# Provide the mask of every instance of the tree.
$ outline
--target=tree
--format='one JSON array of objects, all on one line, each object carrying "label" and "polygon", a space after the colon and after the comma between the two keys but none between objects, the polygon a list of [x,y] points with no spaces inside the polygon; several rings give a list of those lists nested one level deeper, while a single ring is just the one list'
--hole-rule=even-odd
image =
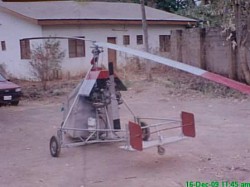
[{"label": "tree", "polygon": [[178,10],[176,13],[185,16],[200,20],[202,24],[202,26],[206,27],[217,26],[227,27],[229,26],[225,24],[229,24],[233,21],[231,20],[234,16],[234,14],[231,1],[230,0],[226,1],[222,0],[214,1],[211,0],[207,1],[204,0],[200,1],[195,1],[197,2],[201,2],[197,4],[191,4],[183,9]]},{"label": "tree", "polygon": [[213,26],[217,26],[221,27],[225,31],[229,31],[230,35],[229,34],[228,39],[232,41],[232,46],[235,51],[236,57],[235,72],[233,77],[246,82],[248,84],[250,84],[250,69],[248,61],[249,61],[250,41],[250,0],[226,0],[228,1],[222,0],[202,0],[201,5],[193,7],[189,7],[186,9],[178,12],[182,15],[191,17],[202,20],[204,24],[203,26],[208,27]]},{"label": "tree", "polygon": [[55,40],[48,39],[41,43],[33,47],[33,50],[31,50],[31,60],[29,63],[31,67],[31,71],[33,75],[41,81],[44,90],[48,89],[47,88],[47,81],[51,79],[54,71],[62,70],[61,69],[61,63],[65,55],[65,52],[60,49],[60,42]]},{"label": "tree", "polygon": [[245,1],[240,0],[236,0],[232,2],[234,7],[235,13],[236,35],[237,46],[236,51],[237,49],[237,61],[239,65],[240,63],[240,68],[242,71],[242,77],[250,86],[250,70],[248,62],[248,54],[250,50],[250,4],[249,0]]},{"label": "tree", "polygon": [[164,10],[170,12],[176,12],[180,10],[185,9],[189,6],[193,6],[195,4],[193,0],[156,0],[156,8]]}]

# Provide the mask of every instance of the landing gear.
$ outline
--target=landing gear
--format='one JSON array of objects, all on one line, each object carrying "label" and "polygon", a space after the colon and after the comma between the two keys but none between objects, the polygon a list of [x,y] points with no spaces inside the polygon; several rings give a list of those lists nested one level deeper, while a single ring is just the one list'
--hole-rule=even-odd
[{"label": "landing gear", "polygon": [[158,144],[157,149],[159,155],[164,155],[165,153],[165,148],[163,148],[160,144],[159,146]]},{"label": "landing gear", "polygon": [[60,139],[56,136],[52,136],[50,140],[50,152],[53,157],[58,157],[60,153],[61,149],[61,144]]},{"label": "landing gear", "polygon": [[140,126],[142,127],[142,140],[144,141],[148,141],[150,136],[150,131],[149,127],[145,127],[148,126],[145,122],[140,122]]}]

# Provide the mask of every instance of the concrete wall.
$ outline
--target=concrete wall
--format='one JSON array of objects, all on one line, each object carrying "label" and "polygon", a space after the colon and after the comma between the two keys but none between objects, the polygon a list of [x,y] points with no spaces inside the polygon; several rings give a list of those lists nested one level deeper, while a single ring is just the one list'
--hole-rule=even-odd
[{"label": "concrete wall", "polygon": [[198,67],[216,73],[229,77],[234,78],[235,71],[235,52],[232,48],[231,41],[227,41],[227,38],[230,34],[222,32],[221,28],[212,28],[208,29],[192,28],[194,29],[172,31],[171,40],[171,58],[178,61]]},{"label": "concrete wall", "polygon": [[19,18],[10,15],[0,11],[0,41],[5,41],[6,45],[6,50],[2,51],[0,46],[0,62],[1,64],[5,64],[6,70],[8,73],[15,77],[22,78],[28,77],[26,75],[30,73],[30,68],[27,60],[21,60],[20,53],[20,39],[28,37],[32,37],[41,36],[42,31],[40,27],[37,25]]},{"label": "concrete wall", "polygon": [[205,59],[206,69],[209,71],[221,74],[222,75],[229,76],[230,72],[230,69],[229,69],[232,58],[231,49],[231,43],[230,41],[226,41],[226,35],[221,33],[222,32],[220,28],[212,28],[206,30],[205,41]]},{"label": "concrete wall", "polygon": [[[143,32],[141,26],[117,25],[100,25],[96,26],[92,25],[93,26],[49,26],[43,27],[43,36],[63,36],[67,37],[84,36],[88,40],[98,41],[103,42],[107,42],[107,37],[115,37],[118,45],[123,45],[123,35],[130,35],[130,44],[125,47],[142,50],[144,49],[144,45],[137,45],[136,40],[136,35],[143,35]],[[85,71],[90,67],[90,60],[92,59],[92,55],[91,51],[92,41],[85,41],[86,51],[86,57],[78,58],[69,58],[68,53],[68,47],[67,40],[61,40],[62,47],[66,52],[66,56],[63,62],[63,74],[68,74],[75,75],[80,74]],[[166,26],[168,27],[158,26],[149,26],[149,42],[150,50],[154,53],[158,53],[159,49],[159,35],[170,35],[172,29],[180,29],[183,27]],[[122,67],[126,62],[138,57],[136,57],[126,53],[117,51],[117,63],[118,67]],[[100,54],[99,63],[107,67],[108,63],[108,58],[107,49],[104,49],[104,52]],[[168,54],[164,53],[161,55],[165,56]]]}]

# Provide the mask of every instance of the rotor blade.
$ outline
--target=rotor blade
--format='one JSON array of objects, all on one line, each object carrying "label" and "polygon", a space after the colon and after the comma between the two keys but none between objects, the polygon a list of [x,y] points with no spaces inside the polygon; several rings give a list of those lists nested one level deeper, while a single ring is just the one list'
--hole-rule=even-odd
[{"label": "rotor blade", "polygon": [[68,37],[54,36],[55,37],[51,36],[47,36],[49,37],[35,37],[27,38],[23,38],[23,40],[35,40],[50,39],[70,39],[79,40],[88,41],[95,42],[95,41],[83,38],[77,37]]},{"label": "rotor blade", "polygon": [[176,61],[166,58],[155,55],[145,52],[125,47],[109,43],[99,42],[94,43],[99,46],[108,48],[128,53],[137,56],[157,62],[177,69],[199,76],[200,76],[206,79],[219,83],[235,89],[243,93],[250,94],[250,86],[247,85],[233,80],[220,75],[203,70],[199,68]]}]

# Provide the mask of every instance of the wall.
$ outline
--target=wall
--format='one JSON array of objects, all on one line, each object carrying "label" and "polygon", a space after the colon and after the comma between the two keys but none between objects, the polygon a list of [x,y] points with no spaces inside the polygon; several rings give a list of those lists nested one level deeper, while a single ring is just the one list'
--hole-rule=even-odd
[{"label": "wall", "polygon": [[[118,45],[123,45],[123,35],[130,35],[130,44],[125,47],[143,50],[145,45],[137,45],[136,40],[136,35],[143,35],[142,27],[138,25],[81,25],[69,26],[65,25],[61,26],[40,26],[17,17],[0,11],[1,22],[0,29],[0,41],[5,41],[7,49],[6,51],[0,51],[0,64],[4,63],[6,65],[8,73],[17,78],[26,79],[32,78],[29,64],[29,60],[21,60],[20,55],[20,39],[36,37],[57,36],[70,37],[83,36],[88,40],[107,42],[107,37],[115,37]],[[64,77],[81,75],[89,69],[90,65],[90,61],[92,58],[92,42],[86,40],[85,46],[86,52],[86,56],[81,58],[69,58],[68,53],[68,40],[60,40],[62,48],[65,52],[66,55],[62,64],[62,72]],[[158,53],[159,49],[159,35],[170,35],[172,30],[184,28],[181,26],[159,26],[155,25],[153,26],[149,26],[149,45],[152,53]],[[117,63],[118,67],[122,67],[128,61],[135,59],[137,57],[121,52],[117,52]],[[107,67],[108,61],[107,49],[104,49],[104,52],[100,54],[99,63]],[[32,46],[36,46],[36,43],[41,42],[41,40],[32,40]],[[162,56],[169,56],[169,53],[161,53]]]},{"label": "wall", "polygon": [[[87,41],[85,42],[86,56],[81,58],[69,58],[68,53],[68,47],[67,40],[61,40],[62,47],[66,52],[65,58],[63,62],[63,74],[66,75],[70,74],[71,76],[83,74],[81,73],[85,71],[90,67],[90,61],[92,58],[92,52],[91,54],[93,44],[90,40],[94,41],[107,42],[107,37],[115,37],[118,45],[123,45],[123,35],[130,35],[130,44],[125,47],[143,50],[144,45],[137,45],[136,40],[136,35],[143,35],[141,26],[121,25],[93,25],[91,26],[46,26],[42,28],[43,31],[42,36],[60,36],[69,37],[84,36]],[[153,52],[159,50],[159,35],[170,35],[172,29],[180,29],[183,27],[168,26],[164,27],[160,26],[149,26],[149,42],[150,48]],[[117,63],[118,67],[121,67],[128,61],[138,57],[136,57],[126,53],[117,51]],[[107,67],[108,61],[107,49],[104,49],[104,52],[100,54],[99,63]]]},{"label": "wall", "polygon": [[171,58],[178,61],[198,67],[216,73],[229,77],[234,78],[235,71],[235,52],[232,48],[231,41],[227,41],[227,38],[230,34],[222,32],[221,28],[214,28],[206,29],[195,28],[191,29],[172,31],[171,40]]},{"label": "wall", "polygon": [[30,72],[29,65],[27,60],[21,60],[20,53],[20,39],[31,37],[41,36],[41,28],[37,25],[16,17],[5,13],[0,11],[0,41],[5,41],[6,43],[6,51],[2,51],[0,46],[0,62],[1,64],[5,64],[6,70],[8,73],[15,77],[20,78],[25,78]]},{"label": "wall", "polygon": [[231,43],[230,41],[226,41],[226,34],[223,35],[221,32],[222,32],[220,28],[212,28],[206,30],[205,39],[205,59],[206,69],[209,71],[221,74],[222,75],[229,76],[230,72],[230,69],[229,69],[232,58],[231,47],[232,49]]}]

